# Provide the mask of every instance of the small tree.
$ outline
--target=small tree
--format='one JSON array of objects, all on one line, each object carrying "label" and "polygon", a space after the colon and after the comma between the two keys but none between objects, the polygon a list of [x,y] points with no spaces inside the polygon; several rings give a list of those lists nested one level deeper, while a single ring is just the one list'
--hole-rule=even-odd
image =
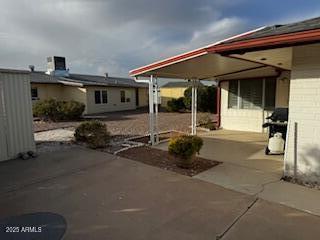
[{"label": "small tree", "polygon": [[[212,86],[199,86],[197,90],[197,109],[202,112],[215,112],[216,106],[216,87]],[[184,103],[186,107],[186,109],[191,109],[192,93],[192,87],[190,87],[185,90],[184,95]]]},{"label": "small tree", "polygon": [[189,168],[191,167],[194,160],[194,157],[197,152],[199,155],[200,149],[201,149],[203,144],[203,140],[200,137],[196,136],[182,135],[184,136],[180,136],[176,137],[170,139],[168,149],[169,153],[173,155],[178,158],[177,165],[180,167],[185,168]]},{"label": "small tree", "polygon": [[184,98],[182,97],[181,97],[177,99],[172,99],[167,102],[167,110],[171,112],[177,112],[185,110]]}]

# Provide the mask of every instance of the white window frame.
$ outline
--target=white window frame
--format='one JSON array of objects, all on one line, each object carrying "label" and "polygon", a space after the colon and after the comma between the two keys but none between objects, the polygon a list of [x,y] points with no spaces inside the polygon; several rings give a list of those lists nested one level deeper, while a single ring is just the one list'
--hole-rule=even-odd
[{"label": "white window frame", "polygon": [[[32,100],[33,100],[36,101],[34,100],[39,100],[39,95],[38,88],[36,87],[31,87],[31,96]],[[34,88],[35,89],[37,93],[37,96],[35,97],[32,96],[32,92]]]},{"label": "white window frame", "polygon": [[[127,90],[122,90],[124,89],[120,90],[120,99],[120,103],[130,103],[132,99],[130,95],[132,94],[126,94],[130,92]],[[121,101],[122,100],[121,96],[121,92],[124,92],[124,101]]]},{"label": "white window frame", "polygon": [[[106,90],[94,90],[94,102],[96,105],[107,104],[108,104],[108,91]],[[96,92],[100,92],[100,103],[96,103],[96,101],[95,96],[96,98],[95,94]],[[106,92],[107,94],[107,101],[105,104],[103,101],[103,93],[101,92]]]},{"label": "white window frame", "polygon": [[[228,110],[229,109],[250,110],[264,110],[265,108],[265,94],[266,82],[266,78],[262,78],[262,102],[261,107],[255,108],[241,108],[241,104],[242,100],[240,93],[241,85],[241,78],[240,80],[236,80],[237,82],[238,87],[237,94],[237,107],[231,107],[233,108],[228,107]],[[228,96],[228,101],[229,101],[229,97]],[[229,106],[229,104],[228,102],[228,106]],[[228,93],[229,95],[229,90]]]},{"label": "white window frame", "polygon": [[[120,90],[120,103],[126,103],[126,91],[124,90]],[[124,101],[122,101],[122,92],[124,92]]]}]

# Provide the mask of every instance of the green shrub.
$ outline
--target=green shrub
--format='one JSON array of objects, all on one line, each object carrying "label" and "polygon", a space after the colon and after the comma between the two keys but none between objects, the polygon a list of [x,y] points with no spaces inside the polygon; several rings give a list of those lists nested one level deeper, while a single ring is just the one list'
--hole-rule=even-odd
[{"label": "green shrub", "polygon": [[79,119],[84,111],[85,107],[86,106],[82,103],[74,101],[58,101],[54,99],[49,99],[41,101],[40,101],[34,104],[33,109],[33,115],[41,118],[45,120],[59,121],[60,120],[75,120]]},{"label": "green shrub", "polygon": [[185,110],[184,97],[179,97],[181,98],[169,100],[167,103],[167,110],[171,112],[177,112]]},{"label": "green shrub", "polygon": [[186,168],[190,168],[193,162],[194,157],[196,153],[200,154],[199,153],[203,145],[203,141],[200,137],[184,135],[182,136],[175,137],[170,139],[168,149],[169,153],[175,156],[179,159],[177,163],[180,167]]},{"label": "green shrub", "polygon": [[33,112],[34,116],[39,117],[45,120],[49,120],[49,119],[54,121],[57,120],[58,116],[58,105],[56,100],[54,99],[49,99],[41,101],[40,101],[34,104],[33,108]]},{"label": "green shrub", "polygon": [[201,126],[209,123],[212,122],[210,115],[211,114],[207,114],[207,113],[205,114],[198,119],[198,124]]},{"label": "green shrub", "polygon": [[68,102],[62,101],[64,102],[58,102],[58,107],[60,115],[60,119],[63,120],[75,120],[80,118],[83,113],[85,109],[85,105],[82,103],[75,101],[66,101]]},{"label": "green shrub", "polygon": [[108,132],[106,127],[104,123],[103,123],[99,121],[93,120],[91,121],[87,121],[82,123],[76,128],[74,136],[75,136],[76,141],[83,142],[87,143],[90,148],[94,148],[94,149],[98,148],[102,148],[106,146],[109,143],[110,139],[110,133]]},{"label": "green shrub", "polygon": [[215,123],[211,122],[210,123],[204,124],[202,127],[206,128],[210,130],[217,130],[217,127]]},{"label": "green shrub", "polygon": [[[199,86],[197,90],[197,110],[201,112],[216,112],[216,100],[217,88],[214,86]],[[185,90],[184,95],[184,102],[186,109],[191,109],[191,107],[192,87],[190,87]]]},{"label": "green shrub", "polygon": [[199,117],[198,123],[200,126],[206,128],[210,130],[215,130],[216,128],[216,124],[212,122],[212,120],[210,116],[210,114],[207,114],[205,115],[200,118]]}]

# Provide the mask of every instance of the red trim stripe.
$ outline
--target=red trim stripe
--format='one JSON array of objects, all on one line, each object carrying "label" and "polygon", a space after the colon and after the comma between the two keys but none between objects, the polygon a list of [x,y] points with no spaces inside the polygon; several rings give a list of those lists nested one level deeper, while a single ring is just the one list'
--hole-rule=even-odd
[{"label": "red trim stripe", "polygon": [[244,49],[262,47],[270,47],[285,44],[291,44],[298,43],[309,42],[317,40],[320,40],[320,29],[316,29],[318,30],[313,30],[301,32],[286,34],[255,39],[241,41],[228,44],[224,44],[211,47],[206,49],[209,52],[214,53],[212,52],[218,53],[227,52],[227,51]]},{"label": "red trim stripe", "polygon": [[159,67],[175,62],[186,59],[192,57],[200,55],[207,53],[208,52],[204,49],[200,49],[195,51],[194,51],[174,57],[168,59],[160,62],[156,63],[130,71],[130,75],[134,75],[133,76],[148,70]]}]

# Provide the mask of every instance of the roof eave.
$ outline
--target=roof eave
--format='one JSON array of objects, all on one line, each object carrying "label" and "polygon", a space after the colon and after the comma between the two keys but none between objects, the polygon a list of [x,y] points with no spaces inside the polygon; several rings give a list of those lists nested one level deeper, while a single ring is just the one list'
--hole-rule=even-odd
[{"label": "roof eave", "polygon": [[214,43],[201,48],[200,48],[178,55],[162,60],[155,62],[145,66],[140,67],[130,71],[129,74],[130,76],[135,77],[142,76],[146,73],[157,69],[171,65],[184,61],[197,57],[199,57],[208,53],[207,49],[211,49],[210,48],[218,45],[224,42],[248,35],[261,30],[265,28],[265,26],[258,28],[250,31],[230,37]]},{"label": "roof eave", "polygon": [[259,38],[241,41],[215,46],[207,49],[208,52],[213,53],[227,54],[236,51],[240,52],[244,52],[248,50],[252,51],[258,49],[265,49],[276,48],[286,46],[290,46],[307,44],[316,42],[320,40],[320,29],[315,29],[317,30],[312,30],[300,32],[285,34]]}]

